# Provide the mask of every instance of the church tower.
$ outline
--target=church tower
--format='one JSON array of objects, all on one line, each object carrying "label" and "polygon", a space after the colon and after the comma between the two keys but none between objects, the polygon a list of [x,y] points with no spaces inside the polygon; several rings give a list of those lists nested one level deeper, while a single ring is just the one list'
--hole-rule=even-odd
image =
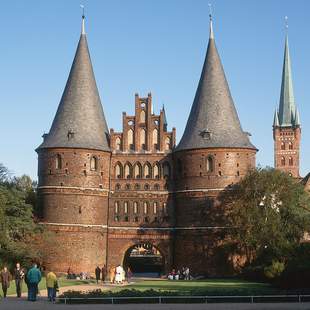
[{"label": "church tower", "polygon": [[300,150],[301,128],[299,113],[294,98],[291,65],[288,41],[288,36],[286,35],[285,43],[284,58],[282,76],[281,92],[280,97],[279,108],[275,110],[273,126],[274,150],[274,167],[288,173],[295,178],[299,178],[299,156]]},{"label": "church tower", "polygon": [[216,46],[212,25],[212,19],[210,15],[210,36],[206,55],[199,83],[184,133],[174,152],[175,176],[176,224],[175,258],[176,268],[189,265],[194,273],[221,274],[224,270],[223,257],[216,258],[215,250],[221,239],[221,227],[211,219],[216,213],[218,194],[228,186],[239,181],[251,169],[255,168],[256,147],[252,145],[249,139],[249,134],[243,131],[238,116],[230,91]]},{"label": "church tower", "polygon": [[49,240],[44,246],[44,259],[47,269],[59,272],[66,272],[70,266],[72,272],[91,271],[97,265],[102,266],[106,261],[107,223],[110,164],[110,158],[109,133],[97,87],[88,48],[85,30],[85,18],[83,14],[82,21],[82,29],[74,60],[71,69],[64,91],[49,133],[43,136],[44,142],[37,148],[38,158],[38,196],[41,212],[42,222],[49,234]]}]

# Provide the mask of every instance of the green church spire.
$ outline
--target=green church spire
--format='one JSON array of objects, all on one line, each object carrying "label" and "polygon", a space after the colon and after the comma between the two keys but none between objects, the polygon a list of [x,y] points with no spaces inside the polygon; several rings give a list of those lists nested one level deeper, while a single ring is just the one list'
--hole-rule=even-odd
[{"label": "green church spire", "polygon": [[288,37],[286,34],[285,45],[284,58],[282,76],[281,92],[280,96],[279,111],[278,118],[279,116],[279,125],[282,127],[291,126],[295,126],[296,109],[294,95],[292,78],[291,65],[290,55],[289,50]]}]

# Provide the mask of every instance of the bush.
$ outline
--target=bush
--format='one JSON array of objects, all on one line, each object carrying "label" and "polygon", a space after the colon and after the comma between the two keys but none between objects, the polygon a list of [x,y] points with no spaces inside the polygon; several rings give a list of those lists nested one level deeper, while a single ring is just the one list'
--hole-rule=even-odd
[{"label": "bush", "polygon": [[282,272],[283,272],[285,268],[285,264],[281,262],[277,261],[272,261],[272,263],[271,265],[264,268],[264,274],[267,279],[274,279],[280,276]]}]

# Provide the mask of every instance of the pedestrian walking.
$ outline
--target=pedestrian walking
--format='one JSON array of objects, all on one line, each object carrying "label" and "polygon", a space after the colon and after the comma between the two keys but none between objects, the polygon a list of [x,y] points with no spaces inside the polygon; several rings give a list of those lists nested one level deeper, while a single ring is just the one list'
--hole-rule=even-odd
[{"label": "pedestrian walking", "polygon": [[96,281],[97,283],[97,285],[100,279],[101,269],[98,265],[95,270]]},{"label": "pedestrian walking", "polygon": [[25,275],[24,270],[21,268],[20,263],[16,263],[16,268],[14,270],[14,277],[16,288],[16,293],[18,298],[22,297],[21,296],[22,290],[23,279],[24,281]]},{"label": "pedestrian walking", "polygon": [[10,285],[11,277],[11,275],[6,266],[5,265],[3,269],[0,273],[0,280],[2,287],[3,295],[5,299],[7,295],[7,291]]},{"label": "pedestrian walking", "polygon": [[48,296],[48,300],[54,303],[56,299],[56,297],[57,291],[59,287],[58,288],[58,283],[56,274],[53,272],[49,272],[46,277],[46,284]]},{"label": "pedestrian walking", "polygon": [[131,267],[128,267],[127,272],[127,282],[130,283],[131,279],[133,274],[130,268]]},{"label": "pedestrian walking", "polygon": [[107,272],[106,267],[104,264],[101,270],[101,277],[103,284],[105,281]]},{"label": "pedestrian walking", "polygon": [[38,285],[41,280],[42,276],[40,271],[37,267],[37,264],[33,264],[33,267],[29,270],[27,274],[28,292],[28,300],[31,301],[36,301],[38,292]]}]

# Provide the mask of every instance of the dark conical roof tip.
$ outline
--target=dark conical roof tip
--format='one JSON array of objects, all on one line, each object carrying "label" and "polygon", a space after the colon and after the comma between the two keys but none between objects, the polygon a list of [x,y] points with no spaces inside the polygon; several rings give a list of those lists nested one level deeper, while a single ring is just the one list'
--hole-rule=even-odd
[{"label": "dark conical roof tip", "polygon": [[109,142],[109,133],[98,91],[92,66],[85,32],[84,17],[82,20],[82,30],[75,56],[65,88],[49,133],[45,135],[44,141],[37,149],[60,147],[67,148],[84,148],[97,150],[110,151]]},{"label": "dark conical roof tip", "polygon": [[206,55],[199,83],[184,133],[175,151],[190,149],[211,148],[217,147],[230,148],[244,148],[257,149],[251,143],[247,133],[243,132],[228,85],[222,65],[215,43],[212,24],[212,18],[210,21],[210,37]]}]

